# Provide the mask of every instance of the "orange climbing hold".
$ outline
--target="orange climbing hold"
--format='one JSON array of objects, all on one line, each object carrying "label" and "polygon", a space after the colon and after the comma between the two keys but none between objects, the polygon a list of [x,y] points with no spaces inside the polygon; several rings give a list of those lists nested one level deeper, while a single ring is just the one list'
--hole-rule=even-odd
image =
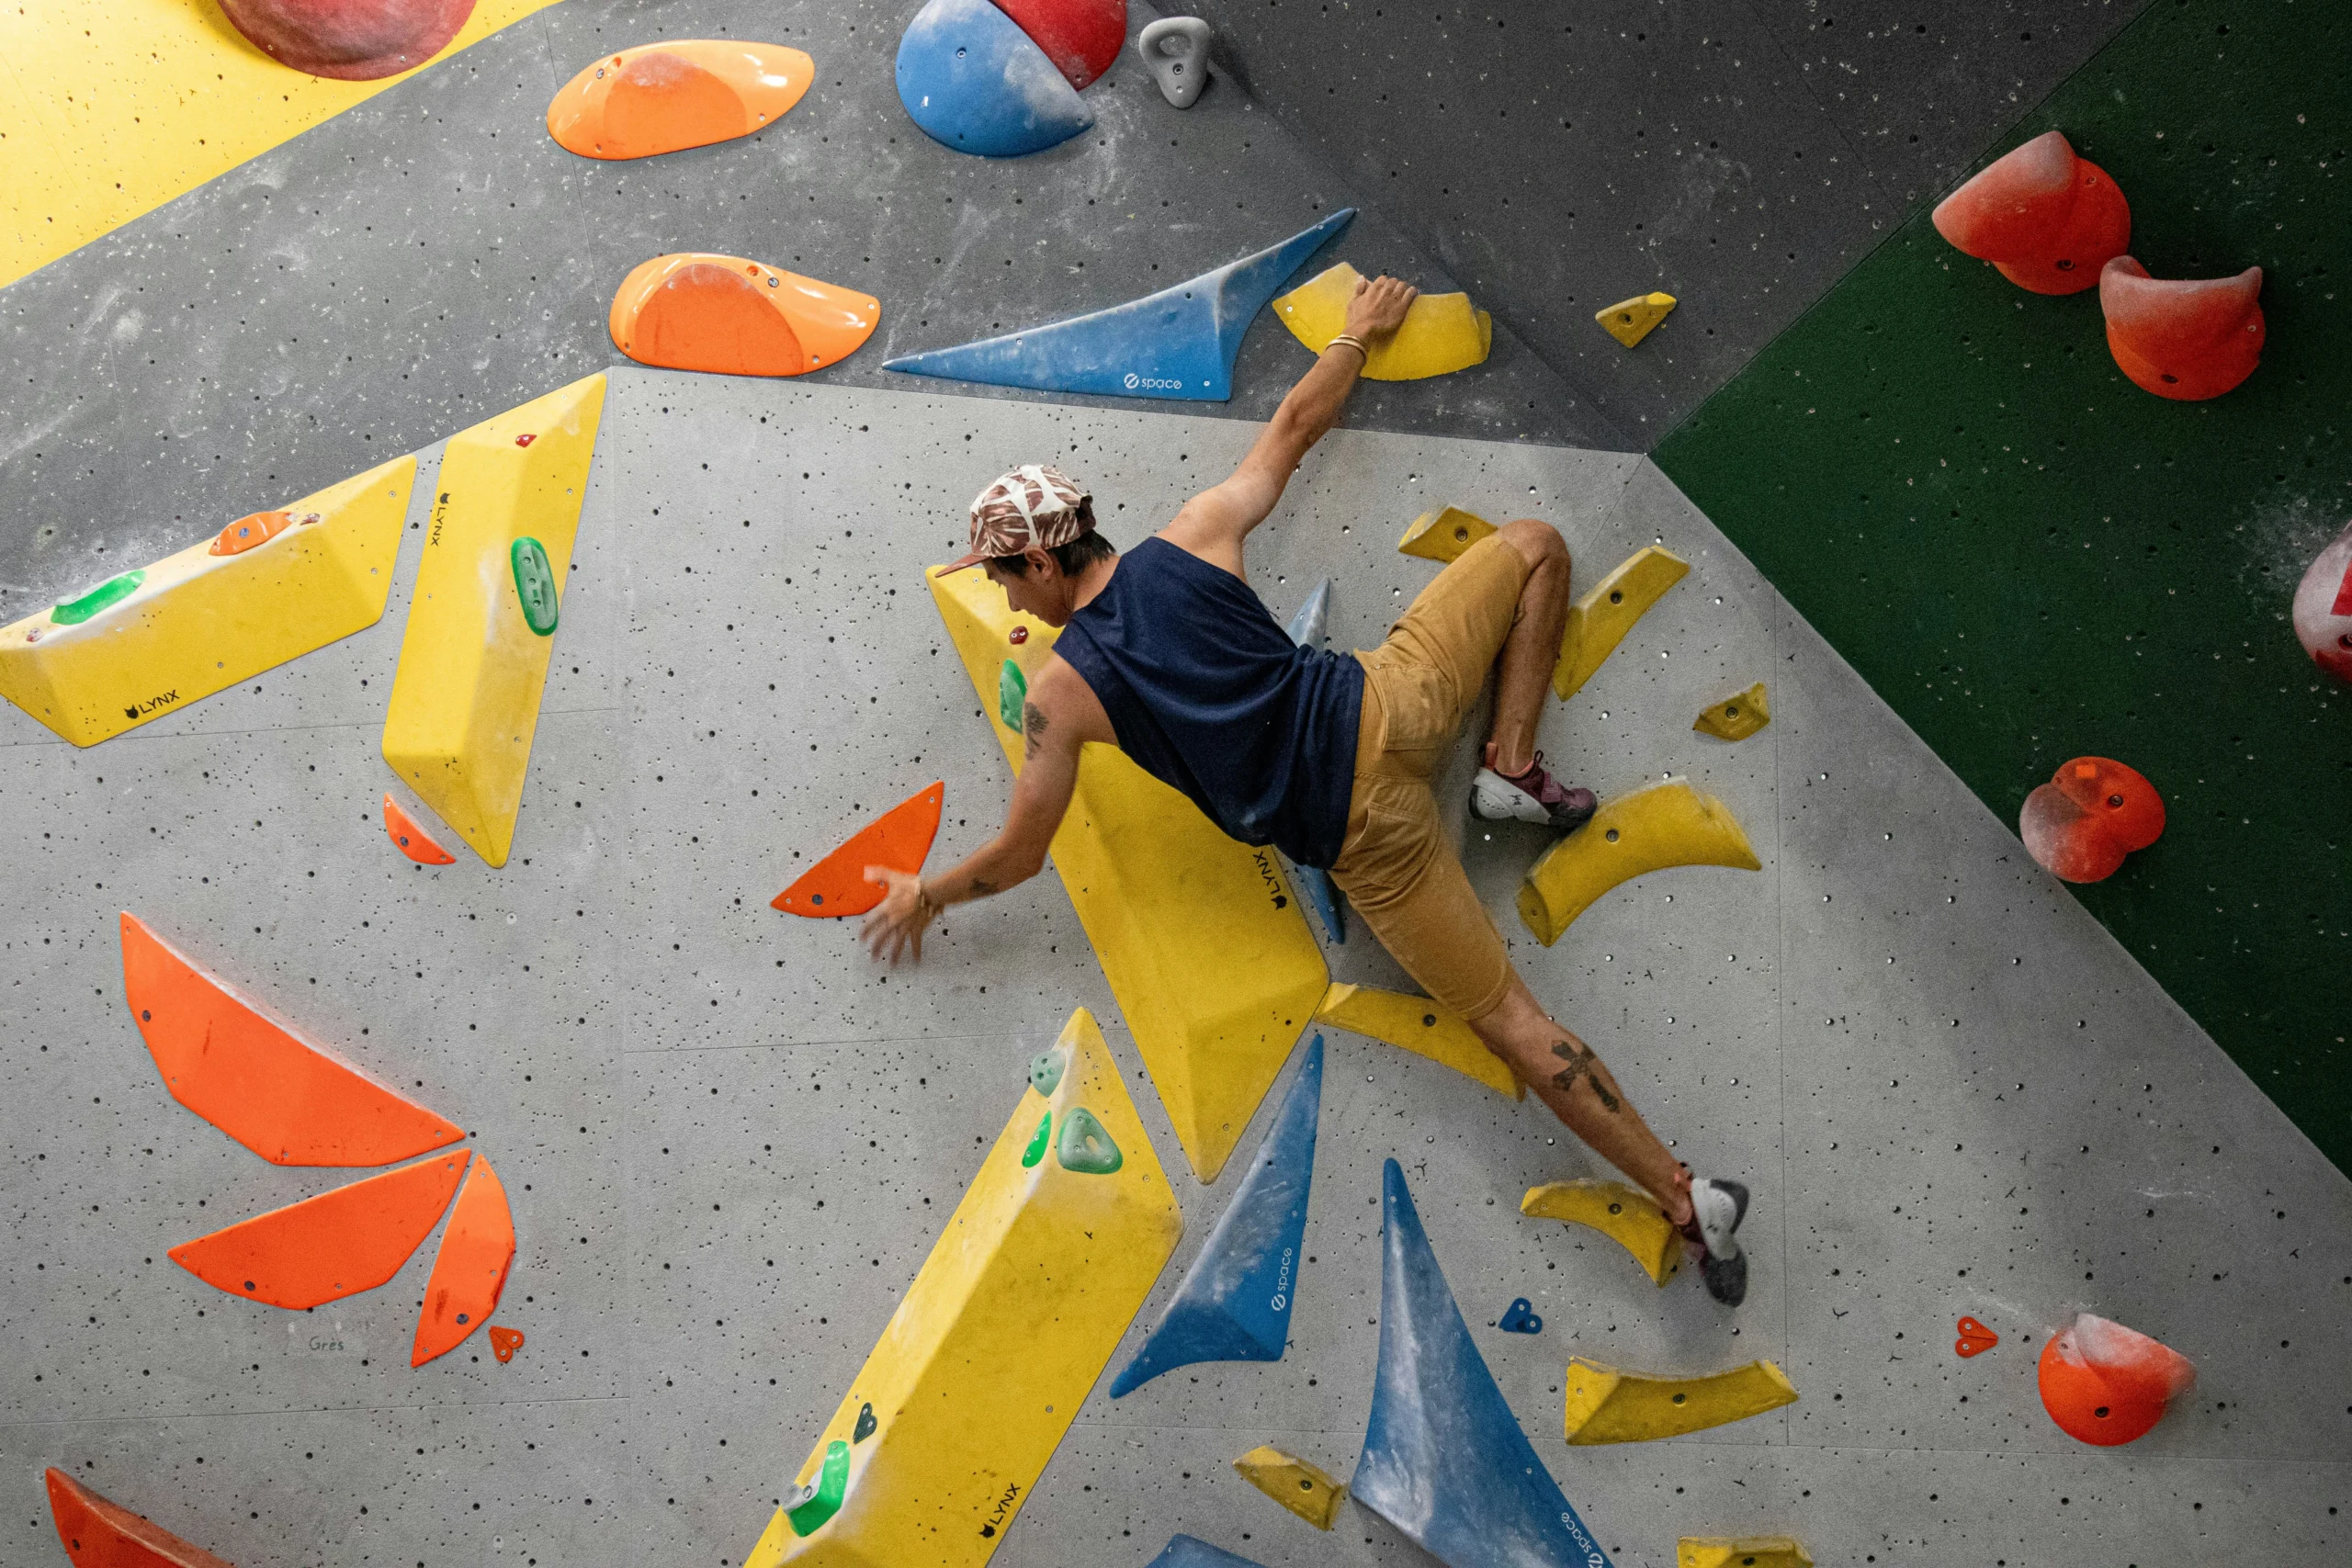
[{"label": "orange climbing hold", "polygon": [[391,1279],[424,1239],[448,1204],[471,1155],[459,1151],[366,1179],[183,1244],[167,1254],[177,1264],[224,1292],[292,1310],[311,1307],[374,1288]]},{"label": "orange climbing hold", "polygon": [[510,1361],[514,1353],[526,1343],[524,1332],[492,1325],[489,1329],[489,1337],[496,1359],[502,1363]]},{"label": "orange climbing hold", "polygon": [[813,60],[805,51],[779,45],[732,40],[691,39],[640,46],[607,55],[581,72],[558,92],[548,107],[546,123],[552,139],[575,154],[603,160],[624,160],[660,154],[751,135],[772,124],[798,102],[813,81]]},{"label": "orange climbing hold", "polygon": [[391,840],[409,859],[421,864],[440,865],[454,863],[454,858],[417,824],[388,792],[383,798],[383,814],[387,832]]},{"label": "orange climbing hold", "polygon": [[494,1312],[515,1252],[515,1234],[504,1188],[486,1159],[476,1160],[452,1211],[427,1284],[412,1357],[412,1367],[419,1366],[456,1348]]},{"label": "orange climbing hold", "polygon": [[1958,1320],[1955,1353],[1962,1359],[1970,1359],[1998,1345],[1998,1336],[1972,1316],[1963,1315]]},{"label": "orange climbing hold", "polygon": [[2128,247],[2131,227],[2129,203],[2106,171],[2076,155],[2062,133],[2052,130],[2022,144],[1979,172],[1934,209],[1931,221],[1946,240],[1966,254],[1992,262],[2007,279],[2037,294],[2060,295],[2080,292],[2099,284],[2103,266]]},{"label": "orange climbing hold", "polygon": [[[266,511],[248,515],[226,525],[209,548],[208,554],[216,557],[234,556],[254,547],[276,536],[296,522],[293,514],[285,511]],[[316,522],[320,514],[313,513],[306,515],[305,521]]]},{"label": "orange climbing hold", "polygon": [[887,891],[880,884],[865,879],[868,866],[884,866],[912,874],[920,870],[935,838],[944,802],[944,782],[935,784],[887,812],[804,874],[772,901],[772,908],[812,919],[862,914],[879,905]]},{"label": "orange climbing hold", "polygon": [[375,1167],[445,1146],[464,1138],[464,1131],[261,1015],[254,1006],[201,971],[126,911],[120,917],[126,998],[172,1097],[266,1160],[286,1166]]},{"label": "orange climbing hold", "polygon": [[654,258],[635,268],[623,282],[611,307],[607,327],[615,344],[634,360],[657,367],[725,374],[780,377],[802,374],[844,360],[869,338],[878,321],[878,302],[873,297],[731,255],[681,252]]},{"label": "orange climbing hold", "polygon": [[2119,255],[2107,263],[2100,276],[2100,299],[2111,354],[2127,377],[2148,392],[2177,400],[2199,400],[2220,396],[2239,385],[2256,369],[2267,337],[2267,321],[2258,301],[2264,273],[2256,265],[2234,276],[2205,279],[2155,279],[2132,256]]},{"label": "orange climbing hold", "polygon": [[2046,1410],[2062,1430],[2087,1444],[2116,1447],[2143,1435],[2162,1418],[2170,1400],[2192,1387],[2197,1373],[2191,1361],[2151,1337],[2085,1312],[2046,1342],[2038,1369],[2039,1390]]},{"label": "orange climbing hold", "polygon": [[88,1489],[60,1470],[49,1468],[45,1478],[52,1519],[67,1555],[76,1568],[234,1568],[232,1564]]},{"label": "orange climbing hold", "polygon": [[2019,818],[2019,834],[2033,860],[2053,874],[2073,884],[2102,881],[2120,867],[2126,855],[2153,844],[2165,829],[2165,811],[2163,799],[2150,781],[2132,768],[2108,758],[2080,757],[2061,765],[2051,783],[2037,786],[2027,797]]}]

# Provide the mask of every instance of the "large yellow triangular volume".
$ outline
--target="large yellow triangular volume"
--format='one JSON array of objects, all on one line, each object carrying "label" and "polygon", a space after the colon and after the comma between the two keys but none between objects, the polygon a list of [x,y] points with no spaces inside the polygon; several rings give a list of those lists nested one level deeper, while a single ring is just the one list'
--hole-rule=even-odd
[{"label": "large yellow triangular volume", "polygon": [[[1083,749],[1073,802],[1052,842],[1053,858],[1197,1178],[1213,1182],[1325,994],[1329,975],[1319,947],[1272,851],[1229,840],[1182,795],[1153,778],[1115,748],[1091,744]],[[1020,736],[1002,723],[998,701],[1001,667],[1011,658],[1032,680],[1052,653],[1055,630],[1012,615],[1001,592],[975,568],[927,577],[946,625],[1016,775],[1023,762]],[[1028,627],[1024,643],[1010,640],[1016,620]]]},{"label": "large yellow triangular volume", "polygon": [[1566,701],[1591,677],[1640,616],[1689,571],[1689,564],[1661,547],[1650,545],[1627,558],[1572,604],[1564,632],[1562,649],[1552,676],[1555,696]]},{"label": "large yellow triangular volume", "polygon": [[0,631],[0,694],[74,745],[92,745],[373,625],[384,612],[415,468],[413,457],[401,457],[289,504],[266,541],[230,554],[216,554],[211,537]]},{"label": "large yellow triangular volume", "polygon": [[[1447,374],[1480,364],[1487,357],[1491,342],[1490,314],[1473,308],[1466,293],[1442,295],[1421,294],[1408,309],[1404,322],[1389,338],[1370,349],[1361,375],[1371,380],[1407,380]],[[1301,343],[1319,355],[1344,329],[1347,306],[1363,277],[1351,264],[1341,262],[1273,301],[1274,313]]]},{"label": "large yellow triangular volume", "polygon": [[386,762],[490,865],[503,865],[509,852],[554,638],[533,634],[518,597],[511,549],[518,538],[534,538],[543,549],[560,599],[587,480],[606,382],[600,372],[451,437],[446,449],[381,742]]},{"label": "large yellow triangular volume", "polygon": [[[801,1483],[818,1483],[815,1497],[787,1498],[746,1561],[745,1568],[802,1563],[831,1568],[977,1568],[991,1556],[1178,1243],[1183,1224],[1169,1182],[1092,1017],[1074,1012],[1053,1051],[1060,1072],[1048,1097],[1031,1083],[799,1473]],[[1094,1153],[1070,1163],[1073,1122]]]},{"label": "large yellow triangular volume", "polygon": [[1685,778],[1672,777],[1605,802],[1585,826],[1559,840],[1535,862],[1525,876],[1516,902],[1522,922],[1547,947],[1603,893],[1634,877],[1668,867],[1706,864],[1757,871],[1761,866],[1740,823],[1720,799],[1696,792]]}]

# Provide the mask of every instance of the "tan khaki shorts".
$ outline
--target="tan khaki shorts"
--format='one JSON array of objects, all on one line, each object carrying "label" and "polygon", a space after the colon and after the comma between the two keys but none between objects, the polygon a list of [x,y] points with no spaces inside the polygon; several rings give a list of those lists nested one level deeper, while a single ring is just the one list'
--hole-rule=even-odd
[{"label": "tan khaki shorts", "polygon": [[1500,1005],[1513,976],[1502,939],[1480,903],[1442,827],[1431,785],[1446,762],[1516,620],[1530,565],[1506,539],[1489,535],[1448,565],[1417,598],[1378,649],[1355,655],[1367,672],[1347,835],[1331,875],[1383,945],[1430,995],[1466,1020],[1476,1021]]}]

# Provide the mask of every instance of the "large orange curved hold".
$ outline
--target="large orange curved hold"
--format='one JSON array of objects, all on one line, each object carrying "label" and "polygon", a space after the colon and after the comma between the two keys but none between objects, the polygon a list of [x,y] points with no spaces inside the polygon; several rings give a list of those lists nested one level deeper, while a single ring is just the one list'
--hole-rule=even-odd
[{"label": "large orange curved hold", "polygon": [[2118,1446],[2142,1437],[2162,1418],[2171,1399],[2194,1385],[2194,1364],[2162,1343],[2117,1323],[2085,1313],[2046,1342],[2038,1365],[2038,1387],[2046,1410],[2060,1428],[2081,1441],[2097,1446]]},{"label": "large orange curved hold", "polygon": [[284,65],[313,76],[349,80],[375,80],[420,67],[447,46],[472,12],[474,0],[219,0],[220,8],[237,30],[264,53]]},{"label": "large orange curved hold", "polygon": [[454,858],[433,839],[387,792],[383,797],[383,815],[388,836],[405,856],[419,864],[440,865],[454,863]]},{"label": "large orange curved hold", "polygon": [[88,1489],[60,1470],[49,1468],[45,1476],[52,1519],[65,1551],[75,1568],[234,1568],[232,1564]]},{"label": "large orange curved hold", "polygon": [[263,1214],[172,1248],[168,1255],[175,1263],[225,1292],[290,1310],[309,1308],[379,1286],[392,1278],[429,1234],[449,1202],[471,1155],[458,1151],[369,1178]]},{"label": "large orange curved hold", "polygon": [[658,367],[737,375],[793,376],[830,366],[850,355],[870,337],[878,321],[878,300],[870,296],[738,257],[707,253],[678,253],[654,258],[635,268],[621,284],[609,312],[608,327],[615,344],[634,360]]},{"label": "large orange curved hold", "polygon": [[2178,400],[2199,400],[2220,396],[2239,385],[2256,369],[2267,336],[2267,323],[2258,301],[2264,273],[2256,265],[2232,277],[2203,279],[2155,279],[2132,256],[2120,255],[2108,262],[2100,275],[2100,299],[2110,350],[2120,368],[2137,385],[2156,395]]},{"label": "large orange curved hold", "polygon": [[126,998],[141,1033],[173,1098],[267,1161],[284,1166],[380,1166],[447,1145],[465,1137],[463,1130],[283,1028],[164,942],[128,911],[120,915]]},{"label": "large orange curved hold", "polygon": [[887,889],[865,877],[867,866],[883,865],[912,874],[921,869],[935,837],[944,804],[944,782],[934,784],[885,814],[810,868],[771,902],[774,908],[814,919],[862,914],[879,905]]},{"label": "large orange curved hold", "polygon": [[2128,201],[2105,170],[2077,155],[2062,133],[2052,130],[2024,143],[1988,165],[1936,207],[1931,220],[1940,234],[1963,254],[1992,262],[2008,280],[2037,293],[2058,295],[2080,292],[2098,285],[2103,265],[2128,247],[2131,223]]},{"label": "large orange curved hold", "polygon": [[623,160],[655,155],[750,135],[772,124],[798,102],[813,81],[813,60],[802,51],[775,44],[692,39],[628,49],[602,58],[571,79],[551,100],[546,120],[550,137],[574,154],[603,160]]},{"label": "large orange curved hold", "polygon": [[1124,0],[996,0],[999,8],[1011,17],[1069,82],[1072,87],[1081,91],[1111,67],[1120,54],[1126,35],[1127,13]]},{"label": "large orange curved hold", "polygon": [[450,1351],[487,1321],[498,1303],[515,1250],[515,1235],[505,1190],[486,1158],[477,1160],[451,1213],[427,1285],[412,1356],[413,1368]]}]

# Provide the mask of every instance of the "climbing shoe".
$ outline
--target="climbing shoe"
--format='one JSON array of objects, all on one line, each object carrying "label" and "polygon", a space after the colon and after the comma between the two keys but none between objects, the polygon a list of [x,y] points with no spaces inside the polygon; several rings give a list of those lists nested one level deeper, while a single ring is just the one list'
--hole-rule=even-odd
[{"label": "climbing shoe", "polygon": [[1564,787],[1543,766],[1543,754],[1539,751],[1525,773],[1509,777],[1489,767],[1481,767],[1473,782],[1471,807],[1476,817],[1489,820],[1516,820],[1546,826],[1565,833],[1589,822],[1598,807],[1597,797],[1590,789]]},{"label": "climbing shoe", "polygon": [[1697,1248],[1703,1280],[1711,1296],[1728,1306],[1738,1306],[1745,1299],[1748,1263],[1734,1234],[1745,1217],[1750,1195],[1745,1185],[1736,1181],[1699,1178],[1690,1181],[1691,1218],[1679,1228],[1682,1235]]}]

